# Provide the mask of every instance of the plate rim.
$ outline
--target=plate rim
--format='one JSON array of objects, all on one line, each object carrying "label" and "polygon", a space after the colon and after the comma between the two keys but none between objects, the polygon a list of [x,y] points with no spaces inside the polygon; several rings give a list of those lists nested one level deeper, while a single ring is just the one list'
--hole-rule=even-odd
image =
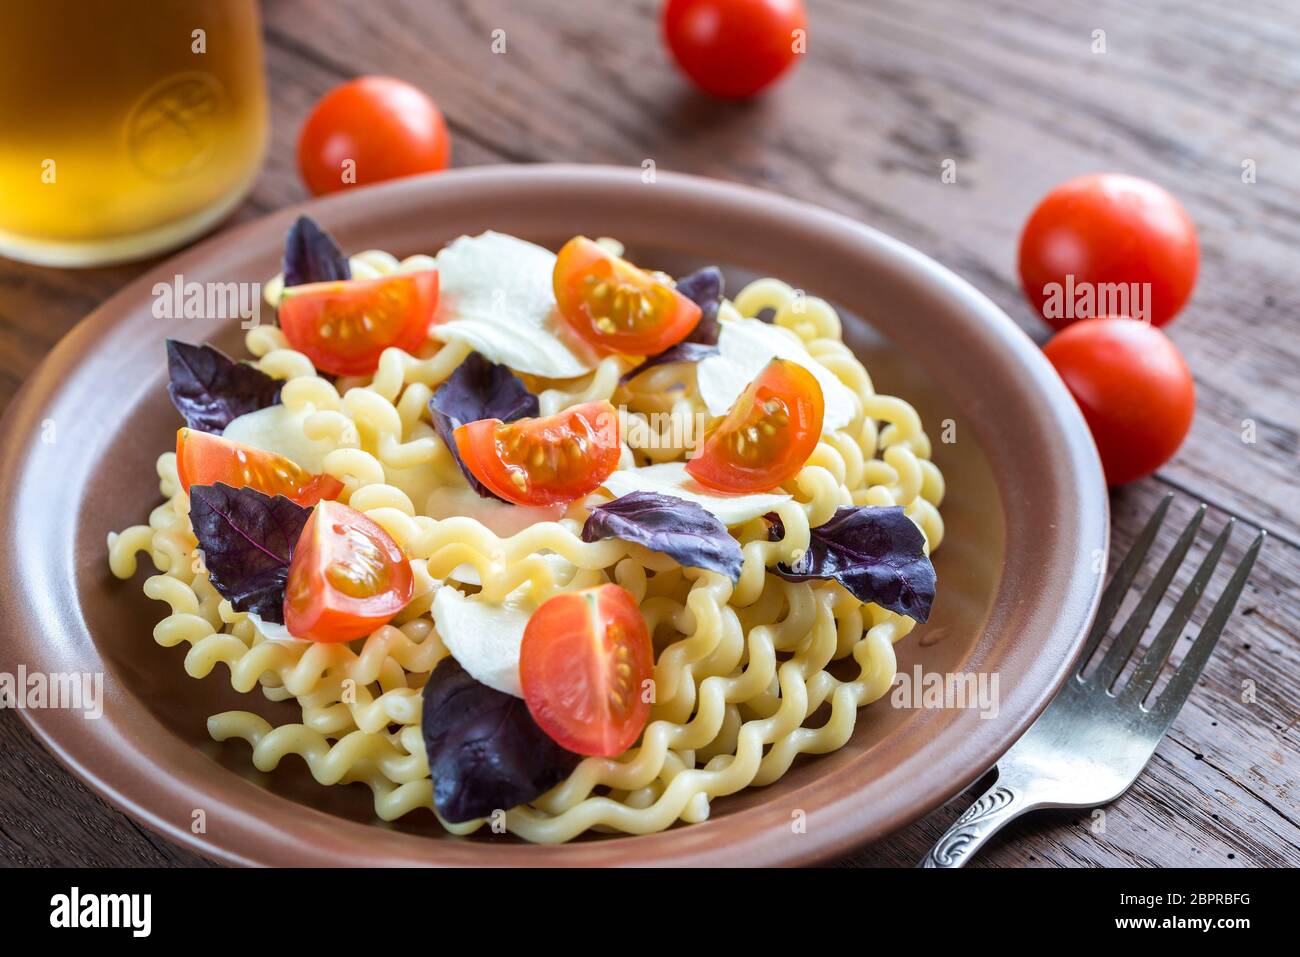
[{"label": "plate rim", "polygon": [[[994,743],[987,741],[956,770],[946,761],[948,775],[926,789],[923,798],[870,822],[842,796],[826,806],[827,824],[796,843],[751,840],[706,848],[666,836],[688,834],[697,824],[648,835],[619,835],[596,842],[552,846],[451,843],[451,847],[471,847],[473,852],[437,854],[448,842],[430,842],[429,860],[387,863],[511,864],[604,863],[580,858],[609,857],[608,863],[715,865],[817,863],[840,858],[924,816],[981,777],[1036,718],[1068,675],[1094,617],[1104,581],[1104,561],[1109,543],[1109,501],[1096,450],[1081,414],[1058,379],[1036,345],[997,305],[965,280],[920,251],[872,227],[817,205],[754,187],[687,174],[656,171],[656,186],[697,197],[701,202],[754,204],[818,229],[841,231],[970,308],[1046,389],[1049,411],[1063,427],[1063,443],[1082,469],[1074,487],[1082,496],[1076,507],[1079,537],[1103,555],[1103,573],[1067,587],[1067,603],[1084,612],[1076,627],[1060,626],[1043,639],[1043,647],[1065,652],[1043,685]],[[85,342],[92,342],[114,325],[114,316],[135,309],[160,275],[183,271],[178,264],[204,261],[223,245],[279,229],[304,212],[326,219],[410,195],[413,202],[437,204],[437,193],[460,185],[511,186],[513,181],[533,181],[536,188],[597,185],[612,190],[644,185],[641,168],[564,163],[474,167],[401,180],[297,203],[218,233],[148,268],[81,320],[56,345],[20,387],[0,421],[0,440],[7,447],[23,430],[32,435],[42,407],[57,393],[63,370],[76,368]],[[63,711],[16,709],[29,730],[68,770],[118,810],[202,856],[234,864],[284,863],[284,854],[248,855],[208,834],[201,838],[159,812],[135,790],[89,766],[66,727],[72,716]],[[28,617],[8,613],[23,600],[15,597],[17,545],[9,535],[0,544],[0,605],[10,622]],[[12,454],[0,466],[0,522],[7,523],[16,503],[23,460]],[[261,798],[280,800],[340,828],[373,830],[373,825],[345,820],[262,791]],[[166,773],[173,799],[197,795]],[[308,843],[311,838],[279,834],[279,849]],[[763,811],[762,804],[727,815],[720,820],[732,820]],[[242,846],[269,830],[253,821]],[[150,754],[133,741],[132,756],[150,761]],[[657,861],[649,851],[654,843],[670,853]],[[108,665],[96,649],[97,662],[105,672]],[[587,848],[570,861],[569,849]]]}]

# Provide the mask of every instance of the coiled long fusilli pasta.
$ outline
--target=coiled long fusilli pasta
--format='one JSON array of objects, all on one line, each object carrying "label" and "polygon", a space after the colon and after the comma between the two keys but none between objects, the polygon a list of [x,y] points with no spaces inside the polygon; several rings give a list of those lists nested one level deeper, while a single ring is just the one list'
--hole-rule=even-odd
[{"label": "coiled long fusilli pasta", "polygon": [[[712,799],[779,779],[798,755],[832,752],[850,739],[860,707],[886,694],[895,673],[894,643],[911,631],[913,620],[859,600],[832,581],[792,583],[768,572],[775,563],[796,561],[809,546],[810,532],[843,505],[902,505],[934,550],[942,541],[943,476],[930,460],[930,442],[914,409],[903,400],[876,393],[868,373],[842,342],[839,318],[829,305],[770,278],[752,283],[720,308],[723,320],[768,313],[849,389],[858,407],[846,427],[826,433],[801,471],[784,488],[792,497],[776,509],[786,534],[774,543],[762,518],[734,527],[744,560],[738,582],[619,540],[581,541],[582,522],[599,494],[561,516],[502,537],[474,517],[432,518],[426,506],[435,489],[465,486],[458,467],[429,421],[428,398],[469,353],[455,342],[412,355],[389,348],[371,378],[329,381],[271,325],[250,330],[246,343],[260,369],[283,382],[281,399],[308,439],[328,444],[323,469],[344,483],[341,499],[382,525],[414,560],[416,597],[398,618],[357,642],[324,644],[268,639],[252,617],[235,611],[212,587],[188,520],[188,504],[170,451],[157,460],[163,502],[143,524],[109,536],[109,563],[116,577],[131,578],[143,552],[158,571],[144,582],[145,594],[169,607],[153,634],[160,646],[189,645],[184,669],[198,679],[225,665],[234,689],[298,702],[302,721],[275,727],[248,711],[225,712],[208,719],[212,738],[248,741],[256,767],[269,772],[287,755],[299,754],[320,784],[364,783],[373,791],[377,816],[388,821],[434,803],[420,729],[420,690],[447,652],[429,610],[438,583],[474,569],[485,601],[523,596],[536,604],[560,590],[616,581],[636,597],[655,642],[655,703],[639,745],[617,758],[586,757],[565,780],[530,804],[507,810],[504,827],[530,841],[562,842],[590,830],[645,833],[708,818]],[[561,382],[527,379],[546,415],[578,402],[606,398],[626,411],[624,466],[681,460],[710,421],[690,363],[659,365],[621,385],[630,360],[608,357],[581,379]],[[354,277],[433,267],[427,255],[402,260],[374,250],[351,257]],[[833,676],[827,666],[851,658],[857,669],[848,680]],[[265,286],[268,302],[276,305],[283,287],[280,276]],[[470,833],[484,822],[444,826],[456,833]],[[811,728],[808,719],[826,705],[830,716]]]}]

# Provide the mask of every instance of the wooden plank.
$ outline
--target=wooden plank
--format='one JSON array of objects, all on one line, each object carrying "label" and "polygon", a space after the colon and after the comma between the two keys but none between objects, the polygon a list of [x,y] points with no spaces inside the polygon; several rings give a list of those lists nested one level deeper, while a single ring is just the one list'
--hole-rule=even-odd
[{"label": "wooden plank", "polygon": [[206,860],[139,826],[90,792],[33,739],[16,714],[6,710],[0,712],[0,798],[0,864],[11,866],[99,867],[104,866],[210,866]]},{"label": "wooden plank", "polygon": [[[1014,272],[1015,239],[1025,216],[1045,190],[1070,175],[1108,167],[1145,175],[1167,185],[1184,201],[1200,229],[1203,257],[1199,286],[1189,308],[1169,330],[1197,375],[1198,413],[1189,442],[1159,476],[1114,495],[1115,548],[1121,551],[1163,490],[1174,488],[1262,522],[1274,533],[1243,606],[1195,694],[1141,782],[1107,811],[1107,833],[1092,834],[1087,816],[1064,814],[1024,821],[983,855],[977,864],[1297,864],[1297,643],[1300,615],[1292,590],[1300,575],[1300,415],[1296,410],[1300,342],[1292,263],[1300,232],[1300,188],[1289,175],[1300,140],[1300,9],[1281,0],[1223,5],[1206,0],[1045,5],[1030,0],[822,1],[810,6],[810,54],[788,81],[754,104],[723,105],[693,93],[668,64],[659,39],[656,2],[536,4],[481,0],[427,4],[406,0],[354,5],[278,0],[264,4],[273,123],[267,164],[236,222],[305,198],[293,160],[298,126],[316,96],[350,76],[373,71],[400,75],[430,90],[445,111],[454,137],[454,164],[572,160],[656,166],[751,183],[844,211],[932,254],[984,290],[1040,342],[1047,332],[1024,304]],[[1,714],[0,861],[78,864],[195,862],[199,859],[141,831],[63,772],[10,714]],[[0,268],[0,410],[49,348],[81,317],[149,264],[64,272],[5,262]],[[858,863],[910,864],[964,807],[969,795],[852,860]],[[1241,702],[1241,682],[1251,678],[1260,690],[1253,706]],[[1257,163],[1258,182],[1241,182],[1244,159]],[[491,52],[492,30],[505,30],[506,53]],[[957,182],[941,182],[941,163],[956,162]],[[1091,52],[1096,29],[1106,30],[1106,53]],[[1242,442],[1245,421],[1255,422],[1256,442]]]}]

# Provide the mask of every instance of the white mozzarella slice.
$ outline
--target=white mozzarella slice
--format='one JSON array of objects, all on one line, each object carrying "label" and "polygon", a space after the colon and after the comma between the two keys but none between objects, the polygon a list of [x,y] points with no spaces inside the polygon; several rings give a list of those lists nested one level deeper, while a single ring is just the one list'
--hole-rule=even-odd
[{"label": "white mozzarella slice", "polygon": [[767,513],[792,498],[788,493],[727,494],[710,489],[700,484],[685,471],[685,464],[681,462],[670,462],[638,468],[614,471],[603,485],[615,498],[637,491],[655,492],[694,502],[713,514],[727,526],[737,525]]},{"label": "white mozzarella slice", "polygon": [[469,597],[452,587],[441,587],[437,592],[432,607],[432,615],[438,635],[457,662],[476,680],[496,690],[523,698],[519,677],[519,654],[524,632],[531,613],[529,606],[511,601],[500,603],[487,602],[475,597]]},{"label": "white mozzarella slice", "polygon": [[598,357],[565,325],[555,303],[552,280],[556,256],[544,248],[508,235],[489,231],[475,237],[462,236],[443,248],[436,257],[440,286],[439,313],[431,334],[445,342],[461,340],[486,358],[515,370],[548,378],[565,379],[585,375],[595,367]]},{"label": "white mozzarella slice", "polygon": [[290,633],[286,625],[267,621],[256,613],[250,612],[247,617],[253,624],[256,631],[266,640],[304,642],[309,641],[309,639],[298,638]]},{"label": "white mozzarella slice", "polygon": [[482,580],[476,567],[471,564],[467,563],[455,567],[447,576],[448,580],[464,584],[476,586],[481,586]]},{"label": "white mozzarella slice", "polygon": [[305,420],[314,410],[307,408],[293,410],[282,404],[276,404],[238,417],[231,421],[222,433],[224,437],[236,442],[283,456],[311,473],[324,473],[323,460],[335,447],[329,439],[313,440],[308,437],[304,429]]},{"label": "white mozzarella slice", "polygon": [[720,320],[719,353],[701,360],[697,370],[698,387],[711,415],[721,416],[727,413],[740,395],[773,357],[794,361],[809,370],[821,385],[825,406],[823,430],[830,431],[842,428],[852,420],[858,408],[857,398],[833,373],[814,359],[797,336],[783,327],[749,318]]}]

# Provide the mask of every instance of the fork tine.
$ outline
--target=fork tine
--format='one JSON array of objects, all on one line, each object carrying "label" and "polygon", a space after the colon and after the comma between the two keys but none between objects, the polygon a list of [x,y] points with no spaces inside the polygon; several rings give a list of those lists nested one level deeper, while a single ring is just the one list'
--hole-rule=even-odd
[{"label": "fork tine", "polygon": [[1100,687],[1111,689],[1135,650],[1197,534],[1207,508],[1205,504],[1201,504],[1162,563],[1156,575],[1145,590],[1139,603],[1108,650],[1093,676],[1088,680],[1097,682]]},{"label": "fork tine", "polygon": [[1165,496],[1151,516],[1104,590],[1093,625],[1078,661],[1075,674],[1081,675],[1089,663],[1098,646],[1108,631],[1137,572],[1143,563],[1173,499],[1174,495],[1170,493]]},{"label": "fork tine", "polygon": [[1229,518],[1213,545],[1157,635],[1147,648],[1121,694],[1127,699],[1141,702],[1146,698],[1164,666],[1178,637],[1189,622],[1209,581],[1213,574],[1235,526],[1235,518]]},{"label": "fork tine", "polygon": [[1267,536],[1262,529],[1254,540],[1242,562],[1221,594],[1192,647],[1151,709],[1163,719],[1166,726],[1172,722],[1204,668],[1243,590],[1249,574]]}]

